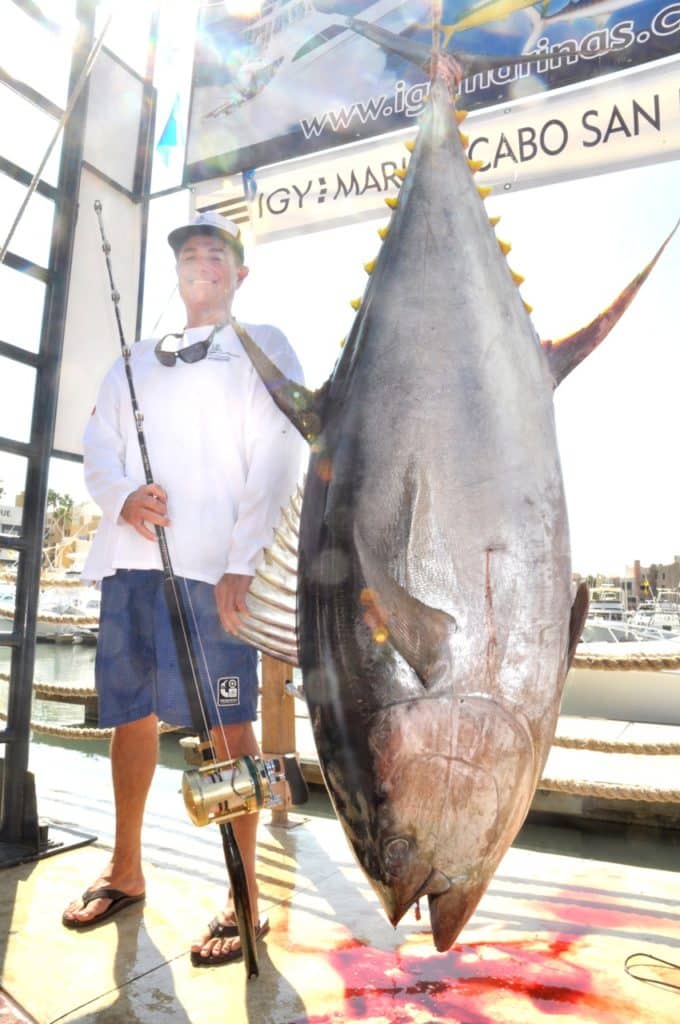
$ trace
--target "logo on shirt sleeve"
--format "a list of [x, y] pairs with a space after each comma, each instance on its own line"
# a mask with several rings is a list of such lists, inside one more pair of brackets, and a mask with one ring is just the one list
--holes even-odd
[[216, 683], [217, 697], [217, 707], [231, 707], [240, 705], [240, 678], [232, 676], [218, 678]]

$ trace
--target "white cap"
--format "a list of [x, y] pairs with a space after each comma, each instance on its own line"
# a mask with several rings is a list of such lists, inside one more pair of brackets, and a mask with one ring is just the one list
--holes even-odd
[[205, 211], [194, 215], [190, 222], [179, 226], [169, 233], [168, 242], [176, 254], [188, 237], [194, 234], [201, 234], [214, 235], [222, 238], [230, 244], [242, 263], [245, 255], [240, 237], [240, 231], [237, 225], [215, 211]]

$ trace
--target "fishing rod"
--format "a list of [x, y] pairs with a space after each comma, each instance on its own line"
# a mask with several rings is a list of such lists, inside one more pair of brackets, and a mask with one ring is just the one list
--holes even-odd
[[[231, 781], [236, 779], [241, 762], [245, 762], [252, 789], [256, 786], [248, 762], [255, 759], [240, 758], [237, 762], [229, 762], [226, 774], [220, 771], [220, 765], [206, 763], [199, 773], [206, 772], [221, 796], [217, 803], [222, 811], [207, 809], [201, 814], [205, 800], [192, 783], [195, 773], [185, 773], [191, 777], [184, 787], [187, 806], [190, 795], [194, 793], [194, 802], [201, 805], [191, 819], [198, 825], [213, 821], [219, 824], [247, 977], [259, 975], [254, 927], [246, 875], [241, 855], [230, 820], [222, 819], [254, 811], [266, 803], [268, 775], [267, 770], [256, 772], [260, 784], [254, 800], [239, 801], [237, 808], [231, 808], [225, 788], [229, 790]], [[210, 733], [199, 695], [199, 668], [185, 610], [173, 568], [164, 526], [154, 524], [163, 570], [164, 591], [170, 616], [173, 636], [190, 710], [192, 725], [198, 734], [199, 742], [191, 745], [200, 758], [206, 761], [211, 752]], [[102, 216], [102, 203], [96, 199], [94, 207], [98, 220], [121, 347], [141, 457], [147, 485], [154, 482], [143, 426], [143, 415], [138, 404], [130, 362], [131, 350], [126, 344], [119, 307], [120, 295], [114, 284], [111, 261], [111, 246], [106, 237]], [[230, 789], [237, 790], [233, 782]]]

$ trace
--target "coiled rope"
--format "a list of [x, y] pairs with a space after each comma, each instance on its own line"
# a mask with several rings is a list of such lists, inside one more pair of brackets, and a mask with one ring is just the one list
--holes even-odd
[[556, 779], [545, 776], [538, 782], [538, 789], [556, 792], [561, 792], [579, 796], [593, 796], [602, 798], [659, 803], [680, 803], [680, 789], [670, 789], [650, 788], [586, 781], [570, 779]]
[[[57, 579], [50, 577], [40, 577], [40, 588], [52, 587], [59, 588], [72, 588], [77, 587], [82, 589], [85, 586], [81, 580], [77, 578], [67, 579]], [[16, 584], [16, 573], [10, 572], [5, 570], [0, 572], [0, 582], [4, 582]]]
[[[680, 755], [680, 741], [654, 742], [643, 742], [621, 739], [605, 740], [592, 736], [586, 737], [576, 736], [558, 731], [553, 740], [553, 746], [568, 749], [587, 750], [596, 752], [637, 754], [642, 755]], [[36, 681], [33, 688], [35, 697], [54, 701], [60, 697], [71, 698], [79, 698], [84, 700], [96, 698], [97, 694], [96, 689], [90, 686], [84, 685]], [[296, 687], [294, 695], [300, 699], [305, 699], [301, 687]], [[0, 672], [0, 681], [9, 682], [10, 675]], [[285, 689], [290, 693], [294, 687], [288, 683]], [[99, 734], [96, 729], [87, 731], [93, 733], [95, 739]]]
[[[66, 725], [61, 726], [51, 723], [43, 723], [31, 720], [30, 729], [38, 734], [50, 735], [73, 739], [107, 739], [113, 734], [113, 728], [106, 728], [86, 727]], [[158, 722], [159, 733], [166, 733], [176, 731], [179, 727], [160, 721]], [[0, 721], [7, 721], [8, 716], [4, 712], [0, 712]]]
[[[572, 779], [558, 779], [547, 776], [539, 781], [539, 789], [576, 795], [661, 803], [680, 803], [680, 790], [621, 785]], [[654, 742], [641, 742], [622, 739], [604, 740], [594, 736], [583, 737], [557, 732], [553, 741], [554, 747], [596, 752], [659, 756], [680, 755], [680, 741]], [[626, 654], [619, 656], [577, 655], [575, 663], [582, 667], [591, 667], [599, 669], [617, 669], [633, 667], [651, 669], [680, 667], [680, 654], [675, 656]], [[92, 686], [35, 681], [33, 694], [40, 699], [56, 700], [60, 697], [84, 700], [96, 698], [96, 691]], [[65, 726], [35, 721], [30, 721], [33, 732], [80, 740], [108, 738], [113, 730], [93, 727]], [[159, 722], [159, 733], [174, 731], [176, 727]], [[7, 673], [0, 673], [0, 681], [9, 682], [10, 678]], [[7, 716], [0, 712], [0, 719], [5, 720]], [[303, 698], [302, 690], [294, 695]]]
[[675, 755], [680, 754], [680, 741], [662, 742], [647, 742], [627, 741], [622, 739], [604, 740], [593, 737], [579, 737], [557, 733], [553, 740], [553, 746], [568, 749], [586, 750], [595, 752], [618, 753], [625, 753], [643, 755]]
[[[78, 685], [67, 685], [60, 683], [45, 682], [35, 681], [33, 689], [34, 695], [46, 699], [55, 698], [59, 696], [68, 697], [82, 697], [83, 699], [97, 697], [96, 689], [90, 686]], [[9, 674], [0, 672], [0, 681], [9, 682], [10, 678]]]
[[[99, 624], [99, 619], [95, 617], [72, 615], [61, 615], [50, 613], [38, 613], [38, 622], [43, 622], [53, 624], [61, 624], [90, 629], [97, 628]], [[10, 619], [14, 619], [14, 610], [0, 609], [0, 617]]]
[[577, 651], [573, 661], [573, 667], [593, 669], [626, 670], [642, 670], [649, 671], [670, 670], [680, 668], [680, 652], [671, 654], [656, 654], [646, 655], [632, 652], [618, 655], [587, 653], [581, 653]]

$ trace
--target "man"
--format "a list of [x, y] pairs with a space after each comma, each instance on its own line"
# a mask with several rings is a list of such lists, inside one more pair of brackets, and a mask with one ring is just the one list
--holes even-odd
[[[256, 651], [234, 638], [258, 559], [296, 485], [304, 444], [266, 392], [230, 324], [232, 301], [247, 272], [236, 225], [211, 211], [172, 231], [167, 238], [176, 255], [179, 292], [187, 312], [184, 332], [138, 343], [132, 350], [131, 368], [155, 483], [146, 484], [123, 361], [119, 359], [105, 377], [84, 438], [86, 484], [104, 513], [82, 576], [102, 581], [102, 606], [95, 672], [101, 727], [115, 727], [110, 750], [117, 825], [112, 859], [92, 886], [63, 912], [63, 925], [77, 929], [95, 926], [145, 895], [140, 845], [143, 811], [157, 760], [159, 719], [174, 725], [191, 725], [162, 585], [161, 563], [154, 526], [167, 527], [168, 545], [200, 661], [202, 702], [218, 758], [259, 753], [253, 729], [257, 699]], [[192, 948], [192, 961], [199, 966], [223, 963], [242, 956], [231, 900]], [[233, 825], [246, 870], [257, 936], [264, 934], [268, 923], [259, 917], [255, 857], [257, 814], [236, 819]], [[274, 327], [246, 325], [250, 334], [287, 375], [302, 381], [302, 370], [285, 337]]]

